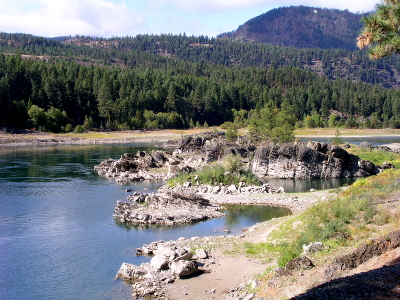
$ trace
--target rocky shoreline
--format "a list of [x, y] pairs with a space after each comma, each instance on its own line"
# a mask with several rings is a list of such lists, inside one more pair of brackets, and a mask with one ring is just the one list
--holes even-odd
[[108, 159], [95, 167], [99, 174], [120, 182], [150, 179], [168, 179], [183, 171], [188, 172], [199, 169], [209, 163], [215, 162], [222, 163], [227, 156], [232, 155], [239, 158], [244, 167], [251, 171], [260, 178], [300, 179], [323, 178], [343, 178], [364, 177], [374, 175], [391, 166], [376, 166], [372, 163], [361, 159], [338, 146], [324, 143], [314, 142], [272, 143], [266, 143], [256, 146], [252, 144], [244, 137], [240, 137], [235, 143], [227, 142], [224, 133], [213, 133], [209, 132], [197, 135], [184, 137], [180, 140], [168, 142], [165, 146], [173, 146], [177, 148], [172, 152], [164, 151], [153, 151], [146, 153], [141, 151], [136, 154], [125, 153], [119, 160]]
[[170, 195], [162, 193], [150, 194], [145, 194], [135, 193], [127, 198], [128, 202], [118, 201], [114, 211], [113, 217], [117, 219], [121, 222], [127, 222], [139, 224], [160, 224], [171, 225], [198, 222], [225, 215], [224, 213], [219, 212], [223, 207], [212, 204], [206, 199], [199, 197], [193, 197], [189, 198], [176, 195]]
[[205, 249], [197, 249], [193, 254], [190, 247], [187, 247], [186, 239], [182, 238], [178, 241], [161, 241], [153, 242], [148, 245], [144, 245], [136, 250], [138, 255], [152, 255], [150, 263], [143, 263], [139, 266], [123, 262], [115, 278], [130, 282], [134, 282], [132, 285], [132, 295], [134, 298], [151, 296], [156, 297], [164, 296], [165, 292], [163, 286], [174, 282], [179, 278], [187, 277], [191, 275], [203, 272], [206, 267], [211, 264], [216, 262]]
[[[227, 143], [221, 134], [206, 133], [202, 135], [186, 137], [178, 141], [169, 142], [166, 146], [177, 148], [171, 153], [166, 151], [139, 152], [135, 154], [123, 154], [119, 160], [107, 160], [95, 167], [99, 174], [118, 181], [170, 178], [182, 171], [190, 171], [200, 168], [209, 162], [219, 162], [229, 154], [234, 154], [260, 177], [285, 178], [302, 178], [364, 177], [379, 173], [382, 169], [393, 167], [388, 165], [381, 167], [360, 159], [340, 147], [316, 142], [299, 142], [279, 145], [270, 143], [256, 147], [241, 139], [235, 144]], [[157, 194], [150, 195], [136, 194], [128, 197], [128, 203], [118, 202], [113, 216], [123, 222], [150, 224], [172, 224], [194, 222], [219, 216], [220, 205], [229, 204], [251, 204], [272, 205], [292, 208], [293, 214], [302, 211], [319, 201], [324, 201], [333, 196], [323, 192], [311, 192], [305, 197], [285, 194], [283, 189], [265, 184], [261, 186], [248, 186], [244, 183], [224, 185], [210, 185], [198, 184], [196, 177], [180, 185], [161, 187]], [[176, 282], [176, 278], [181, 278], [204, 272], [209, 265], [215, 263], [214, 257], [204, 249], [199, 249], [194, 253], [193, 247], [189, 247], [185, 239], [167, 242], [159, 241], [136, 250], [138, 255], [154, 255], [149, 263], [144, 263], [139, 266], [123, 263], [116, 277], [133, 283], [132, 290], [134, 297], [164, 297], [166, 293], [165, 284]], [[314, 265], [306, 256], [287, 264], [297, 270]], [[253, 299], [253, 294], [241, 294], [232, 290], [230, 294], [232, 299]], [[155, 169], [158, 176], [153, 175]]]

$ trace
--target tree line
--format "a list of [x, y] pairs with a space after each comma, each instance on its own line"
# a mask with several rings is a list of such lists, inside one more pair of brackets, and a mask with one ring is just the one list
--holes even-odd
[[[234, 122], [241, 113], [242, 122], [247, 122], [259, 115], [263, 115], [262, 109], [268, 104], [279, 110], [285, 110], [289, 104], [294, 117], [293, 126], [317, 127], [343, 123], [349, 126], [391, 127], [398, 128], [400, 119], [399, 91], [361, 82], [354, 82], [342, 79], [332, 81], [300, 67], [233, 67], [180, 60], [168, 60], [169, 65], [158, 68], [153, 66], [140, 65], [134, 68], [88, 64], [84, 64], [70, 60], [54, 57], [48, 60], [37, 58], [22, 58], [21, 54], [7, 55], [0, 54], [0, 125], [54, 131], [70, 131], [76, 128], [129, 129], [182, 128], [219, 125], [225, 122]], [[331, 111], [339, 111], [343, 116], [336, 115], [332, 122]], [[347, 122], [349, 118], [356, 122]]]
[[275, 46], [268, 44], [249, 43], [233, 41], [229, 39], [221, 39], [205, 36], [167, 35], [138, 35], [134, 37], [112, 38], [106, 39], [81, 36], [77, 36], [63, 42], [29, 35], [0, 33], [0, 53], [21, 53], [29, 55], [55, 57], [106, 66], [117, 65], [128, 68], [147, 67], [162, 69], [176, 68], [176, 61], [182, 61], [231, 67], [250, 67], [267, 68], [298, 67], [312, 71], [331, 80], [341, 79], [366, 82], [386, 87], [398, 87], [400, 83], [396, 71], [400, 69], [400, 59], [394, 56], [378, 60], [370, 60], [365, 51], [349, 51], [344, 49], [296, 48]]

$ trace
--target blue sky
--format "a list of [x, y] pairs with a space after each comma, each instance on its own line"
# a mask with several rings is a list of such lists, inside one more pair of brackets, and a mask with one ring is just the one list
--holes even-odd
[[69, 35], [86, 35], [103, 37], [120, 36], [134, 36], [138, 34], [157, 34], [164, 33], [215, 36], [220, 33], [232, 31], [248, 20], [272, 9], [285, 6], [300, 5], [327, 8], [347, 9], [353, 12], [365, 12], [373, 10], [378, 0], [338, 0], [334, 1], [314, 0], [0, 0], [0, 31], [12, 33], [19, 32], [49, 37]]

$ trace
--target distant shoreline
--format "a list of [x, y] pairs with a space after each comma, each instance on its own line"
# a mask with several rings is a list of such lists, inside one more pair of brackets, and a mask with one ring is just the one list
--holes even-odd
[[[72, 133], [64, 134], [44, 133], [35, 131], [17, 134], [5, 133], [0, 133], [0, 146], [48, 145], [67, 144], [92, 144], [115, 143], [152, 142], [165, 142], [169, 140], [178, 139], [185, 135], [194, 134], [207, 131], [212, 131], [214, 128], [199, 128], [201, 129], [177, 130], [157, 130], [153, 131], [139, 130], [120, 131], [104, 132], [92, 131], [80, 134], [76, 134]], [[340, 138], [369, 138], [373, 137], [390, 138], [400, 138], [400, 130], [396, 129], [370, 129], [366, 130], [342, 129]], [[329, 139], [335, 136], [335, 130], [331, 129], [303, 129], [295, 131], [295, 137], [304, 139], [307, 138]]]

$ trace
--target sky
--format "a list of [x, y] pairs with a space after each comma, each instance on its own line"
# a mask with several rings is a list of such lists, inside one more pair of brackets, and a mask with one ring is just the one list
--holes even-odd
[[250, 19], [260, 15], [274, 8], [300, 5], [325, 8], [347, 9], [352, 12], [370, 12], [380, 0], [242, 0], [0, 0], [0, 31], [10, 33], [24, 33], [47, 37], [84, 35], [102, 37], [116, 37], [135, 36], [139, 34], [175, 34], [215, 36], [221, 33], [233, 31]]

